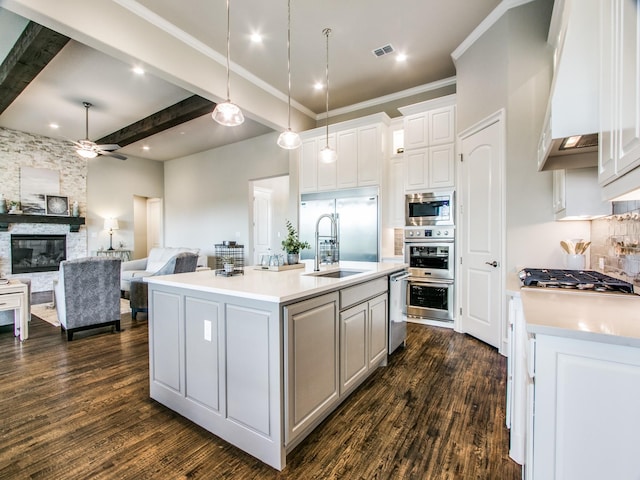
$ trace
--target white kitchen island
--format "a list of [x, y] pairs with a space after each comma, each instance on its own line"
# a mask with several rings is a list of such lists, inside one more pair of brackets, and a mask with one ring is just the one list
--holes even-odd
[[213, 270], [148, 278], [149, 294], [150, 395], [154, 399], [276, 469], [282, 470], [286, 464], [286, 455], [303, 439], [387, 358], [388, 276], [406, 267], [401, 263], [340, 262], [340, 266], [322, 267], [323, 271], [340, 269], [360, 272], [339, 278], [317, 276], [308, 262], [305, 268], [274, 272], [246, 268], [243, 275], [217, 276]]
[[638, 458], [640, 419], [640, 296], [539, 288], [510, 288], [510, 320], [513, 330], [509, 362], [511, 388], [510, 393], [511, 456], [524, 465], [524, 479], [567, 479], [640, 478], [640, 462]]

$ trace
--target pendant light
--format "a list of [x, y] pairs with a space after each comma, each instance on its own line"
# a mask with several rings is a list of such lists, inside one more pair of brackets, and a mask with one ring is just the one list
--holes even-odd
[[239, 107], [230, 101], [230, 27], [229, 0], [226, 1], [227, 17], [227, 66], [227, 98], [226, 102], [220, 103], [217, 104], [212, 114], [212, 117], [215, 121], [224, 126], [238, 126], [244, 122], [244, 117]]
[[331, 32], [331, 28], [324, 28], [323, 33], [326, 37], [326, 145], [319, 151], [319, 158], [322, 163], [332, 163], [336, 161], [337, 157], [336, 151], [329, 146], [329, 74], [329, 36]]
[[289, 149], [289, 150], [298, 148], [301, 144], [301, 139], [298, 133], [292, 131], [291, 126], [291, 2], [288, 0], [288, 35], [287, 40], [288, 62], [288, 128], [279, 135], [277, 142], [278, 146], [285, 149]]

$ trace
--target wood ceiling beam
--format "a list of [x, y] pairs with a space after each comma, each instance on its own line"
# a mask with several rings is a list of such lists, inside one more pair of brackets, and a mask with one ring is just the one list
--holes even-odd
[[117, 144], [123, 147], [186, 122], [212, 112], [216, 104], [197, 95], [194, 95], [184, 100], [108, 135], [96, 141], [99, 144]]
[[50, 61], [54, 58], [67, 43], [69, 38], [34, 22], [30, 21], [0, 66], [0, 114], [6, 110], [9, 106]]

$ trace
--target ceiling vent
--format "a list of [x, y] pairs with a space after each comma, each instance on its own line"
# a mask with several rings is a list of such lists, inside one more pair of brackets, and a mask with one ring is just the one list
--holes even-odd
[[387, 55], [394, 52], [395, 51], [391, 44], [388, 44], [381, 47], [375, 49], [371, 52], [377, 57], [379, 57]]

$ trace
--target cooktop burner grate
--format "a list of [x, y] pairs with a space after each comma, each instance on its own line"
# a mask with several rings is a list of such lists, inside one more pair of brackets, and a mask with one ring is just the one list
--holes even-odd
[[596, 271], [582, 270], [544, 269], [525, 268], [520, 272], [519, 276], [524, 286], [533, 287], [567, 288], [587, 290], [629, 293], [634, 293], [633, 284], [601, 273]]

